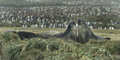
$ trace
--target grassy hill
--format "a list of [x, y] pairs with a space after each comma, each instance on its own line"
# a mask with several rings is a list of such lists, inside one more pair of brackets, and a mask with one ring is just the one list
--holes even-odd
[[[91, 30], [95, 32], [95, 34], [101, 36], [105, 37], [109, 37], [112, 39], [110, 40], [102, 40], [95, 41], [97, 40], [92, 40], [85, 44], [80, 44], [82, 43], [75, 42], [71, 40], [66, 41], [62, 39], [51, 38], [49, 39], [34, 38], [30, 39], [20, 40], [18, 36], [14, 34], [10, 33], [11, 34], [6, 34], [1, 32], [0, 39], [1, 37], [0, 42], [2, 43], [1, 46], [1, 51], [2, 59], [5, 60], [115, 60], [119, 59], [120, 55], [120, 38], [119, 39], [120, 34], [120, 30]], [[17, 31], [20, 30], [29, 31], [33, 32], [38, 33], [38, 29], [40, 33], [41, 32], [49, 30], [48, 28], [44, 29], [36, 28], [36, 30], [31, 28], [10, 28]], [[63, 31], [66, 29], [52, 29], [54, 30], [61, 31], [61, 30]], [[6, 30], [8, 29], [7, 27]]]

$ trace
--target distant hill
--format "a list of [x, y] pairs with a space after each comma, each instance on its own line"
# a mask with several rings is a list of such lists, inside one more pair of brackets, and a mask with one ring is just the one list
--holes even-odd
[[43, 6], [50, 5], [55, 5], [53, 6], [58, 5], [67, 5], [62, 2], [68, 2], [66, 3], [73, 1], [79, 1], [90, 2], [94, 2], [107, 1], [105, 2], [110, 1], [108, 2], [113, 1], [120, 2], [119, 0], [0, 0], [0, 6], [39, 6], [43, 5], [41, 6], [45, 5]]

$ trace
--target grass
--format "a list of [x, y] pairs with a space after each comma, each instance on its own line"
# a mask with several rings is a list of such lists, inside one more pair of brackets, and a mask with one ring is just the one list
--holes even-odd
[[54, 30], [62, 32], [64, 32], [65, 29], [63, 28], [28, 28], [16, 27], [10, 28], [12, 27], [0, 27], [0, 32], [6, 32], [4, 31], [9, 30], [22, 31], [26, 31], [30, 32], [39, 33], [50, 30]]
[[[86, 44], [82, 44], [77, 42], [75, 42], [71, 40], [65, 41], [66, 40], [52, 38], [48, 39], [34, 38], [30, 39], [20, 40], [18, 36], [14, 34], [10, 33], [11, 34], [6, 34], [1, 32], [0, 38], [1, 44], [1, 53], [3, 60], [115, 60], [119, 59], [120, 55], [120, 37], [119, 39], [120, 34], [120, 30], [100, 30], [94, 29], [95, 34], [101, 36], [105, 37], [109, 37], [112, 39], [110, 40], [102, 40], [95, 41], [97, 40], [91, 40], [87, 43]], [[54, 30], [63, 32], [66, 29], [50, 29], [44, 28], [46, 29], [34, 28], [35, 29], [29, 28], [10, 28], [10, 29], [18, 31], [27, 31], [31, 32], [38, 33], [49, 30]], [[4, 32], [6, 30], [9, 28], [4, 28]]]

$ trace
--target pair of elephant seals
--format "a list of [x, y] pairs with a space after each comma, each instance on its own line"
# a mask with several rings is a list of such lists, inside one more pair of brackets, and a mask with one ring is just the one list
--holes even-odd
[[71, 22], [68, 26], [68, 27], [64, 33], [60, 33], [55, 35], [54, 36], [58, 38], [64, 38], [66, 40], [70, 39], [75, 41], [77, 42], [84, 43], [82, 44], [86, 43], [91, 39], [97, 40], [101, 40], [105, 39], [109, 40], [111, 38], [106, 38], [98, 36], [95, 35], [87, 25], [85, 22], [86, 21], [80, 20], [78, 20], [78, 27], [76, 27], [76, 23], [75, 22]]
[[[66, 40], [70, 40], [69, 39], [82, 43], [86, 43], [90, 40], [89, 39], [101, 40], [105, 39], [110, 40], [110, 38], [106, 38], [98, 36], [95, 35], [87, 25], [85, 22], [86, 21], [80, 20], [78, 20], [78, 27], [76, 27], [76, 23], [75, 22], [71, 22], [68, 26], [65, 32], [64, 33], [60, 33], [53, 35], [54, 34], [50, 35], [52, 34], [47, 35], [49, 34], [42, 35], [44, 34], [35, 34], [31, 32], [19, 31], [20, 32], [13, 31], [11, 32], [18, 34], [21, 39], [27, 38], [31, 38], [40, 37], [44, 39], [47, 39], [53, 37], [62, 38]], [[6, 32], [10, 32], [12, 31], [8, 31]]]
[[75, 41], [78, 42], [83, 43], [87, 43], [89, 41], [89, 37], [88, 32], [86, 27], [85, 22], [81, 21], [83, 20], [78, 20], [78, 27], [77, 27], [75, 22], [71, 22], [68, 26], [65, 32], [64, 33], [60, 33], [53, 36], [55, 36], [59, 38], [64, 38], [66, 40], [70, 39]]

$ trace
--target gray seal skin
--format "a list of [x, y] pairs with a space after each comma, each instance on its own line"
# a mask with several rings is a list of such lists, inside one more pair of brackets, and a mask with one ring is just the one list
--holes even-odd
[[50, 31], [46, 31], [41, 33], [36, 34], [41, 38], [44, 39], [54, 38], [54, 36], [53, 35], [61, 33], [60, 32], [53, 30], [48, 30]]
[[[86, 32], [88, 37], [86, 37], [86, 38], [98, 40], [102, 40], [105, 39], [110, 40], [110, 38], [106, 38], [98, 36], [95, 35], [87, 25], [85, 22], [86, 21], [80, 20], [78, 20], [78, 25], [80, 23], [82, 24], [78, 26], [80, 26], [84, 25], [84, 27], [80, 28], [77, 29], [80, 31], [82, 30], [80, 29], [85, 29]], [[78, 33], [81, 34], [81, 32]]]
[[75, 22], [71, 22], [68, 26], [65, 32], [64, 33], [60, 33], [55, 35], [54, 36], [58, 38], [62, 38], [66, 40], [70, 39], [76, 41], [77, 39], [77, 28]]
[[83, 43], [87, 43], [89, 40], [89, 35], [87, 29], [86, 27], [85, 29], [86, 26], [82, 20], [78, 20], [78, 37], [77, 41]]

